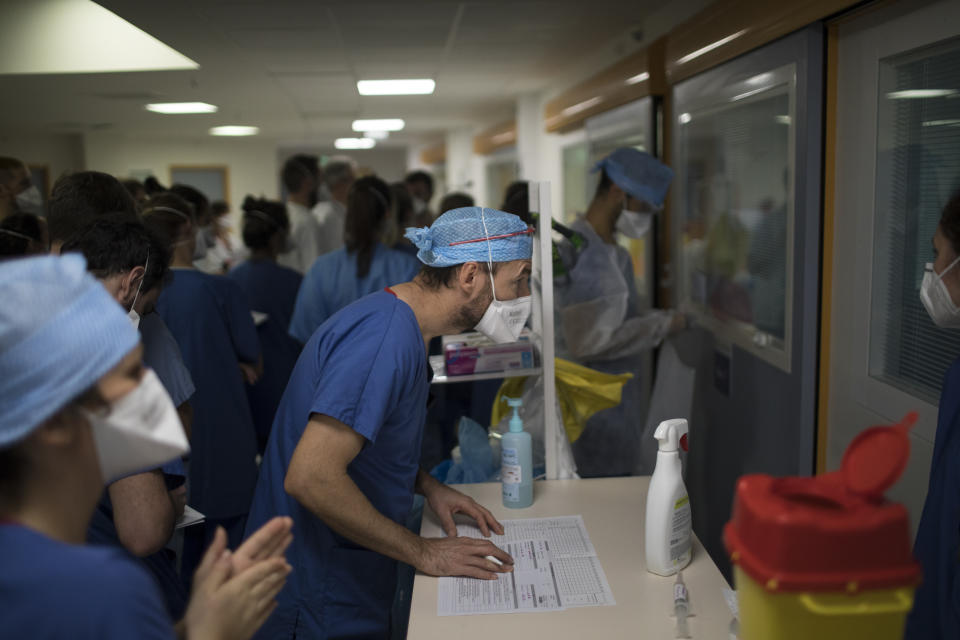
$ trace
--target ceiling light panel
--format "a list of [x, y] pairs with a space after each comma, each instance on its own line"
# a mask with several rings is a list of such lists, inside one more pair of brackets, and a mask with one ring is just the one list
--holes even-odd
[[353, 121], [352, 126], [353, 131], [361, 132], [370, 131], [398, 131], [403, 129], [406, 123], [401, 119], [359, 119]]
[[254, 126], [228, 125], [212, 127], [209, 131], [210, 135], [219, 136], [251, 136], [259, 134], [259, 128]]
[[376, 141], [371, 138], [339, 138], [335, 140], [335, 147], [338, 149], [369, 149], [375, 147]]
[[191, 114], [214, 113], [218, 112], [218, 106], [202, 102], [172, 102], [170, 103], [153, 103], [145, 105], [145, 109], [154, 113], [167, 114]]
[[431, 79], [393, 79], [389, 80], [361, 80], [357, 82], [357, 88], [360, 95], [370, 96], [375, 95], [423, 95], [432, 94], [435, 89], [435, 81]]

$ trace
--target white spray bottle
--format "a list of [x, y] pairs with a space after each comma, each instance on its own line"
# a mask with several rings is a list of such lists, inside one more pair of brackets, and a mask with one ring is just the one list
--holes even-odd
[[682, 441], [685, 450], [688, 425], [686, 419], [674, 419], [661, 422], [654, 435], [659, 444], [656, 466], [649, 485], [646, 506], [645, 537], [646, 570], [658, 575], [670, 576], [687, 566], [692, 558], [692, 516], [687, 491], [683, 482], [679, 449]]
[[518, 411], [523, 402], [521, 398], [504, 398], [513, 409], [513, 415], [509, 422], [509, 431], [501, 437], [501, 460], [502, 498], [504, 506], [510, 508], [522, 508], [529, 507], [533, 501], [532, 456], [532, 439], [529, 433], [523, 430], [523, 423]]

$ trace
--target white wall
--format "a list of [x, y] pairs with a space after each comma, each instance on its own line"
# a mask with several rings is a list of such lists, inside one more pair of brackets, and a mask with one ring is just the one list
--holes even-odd
[[86, 134], [84, 142], [86, 169], [106, 172], [121, 178], [129, 176], [132, 171], [150, 171], [164, 186], [170, 186], [170, 165], [225, 165], [229, 171], [229, 196], [234, 216], [247, 193], [272, 198], [278, 198], [278, 169], [275, 142], [255, 138], [227, 138], [165, 139], [129, 136], [118, 134]]
[[57, 178], [65, 172], [84, 169], [83, 137], [79, 134], [34, 134], [0, 133], [0, 156], [16, 157], [29, 165], [42, 165], [48, 167], [51, 188]]

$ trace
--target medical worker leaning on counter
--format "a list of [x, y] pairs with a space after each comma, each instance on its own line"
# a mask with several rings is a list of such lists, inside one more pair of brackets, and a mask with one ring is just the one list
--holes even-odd
[[[928, 491], [915, 542], [914, 555], [922, 566], [923, 580], [915, 595], [914, 607], [908, 618], [905, 636], [906, 640], [944, 640], [960, 638], [960, 516], [960, 357], [948, 369], [943, 382]], [[920, 299], [933, 322], [943, 329], [960, 329], [960, 192], [956, 192], [946, 205], [933, 238], [934, 262], [926, 265], [920, 293]]]
[[581, 364], [608, 373], [633, 373], [634, 377], [623, 387], [621, 404], [597, 413], [590, 418], [583, 433], [573, 446], [578, 472], [585, 477], [652, 473], [656, 442], [640, 443], [644, 419], [642, 405], [643, 387], [642, 376], [643, 352], [655, 348], [670, 333], [684, 328], [686, 324], [683, 315], [667, 310], [643, 310], [635, 282], [632, 256], [618, 242], [618, 236], [639, 239], [650, 233], [655, 213], [661, 209], [673, 177], [673, 171], [645, 152], [625, 147], [616, 150], [599, 162], [593, 170], [600, 172], [600, 180], [586, 213], [570, 224], [576, 239], [559, 244], [559, 251], [568, 275], [555, 278], [556, 300], [559, 310], [559, 333], [563, 341], [561, 353]]
[[[412, 281], [394, 285], [358, 300], [333, 315], [309, 339], [294, 370], [280, 406], [266, 450], [247, 527], [257, 527], [274, 515], [291, 515], [295, 521], [293, 543], [287, 556], [297, 573], [280, 594], [279, 607], [257, 636], [266, 640], [386, 637], [399, 560], [434, 576], [461, 575], [494, 580], [498, 572], [512, 571], [512, 558], [489, 541], [457, 537], [452, 514], [461, 513], [474, 517], [484, 535], [503, 530], [491, 513], [466, 496], [434, 480], [418, 467], [429, 386], [426, 346], [432, 337], [477, 329], [502, 343], [516, 340], [530, 312], [529, 281], [532, 248], [531, 229], [516, 216], [495, 210], [474, 207], [452, 210], [438, 218], [431, 227], [406, 230], [424, 266]], [[416, 491], [422, 494], [441, 521], [447, 538], [427, 539], [410, 532], [404, 525]], [[500, 559], [502, 566], [484, 558], [489, 555]]]
[[[157, 587], [146, 570], [118, 548], [84, 546], [87, 527], [105, 483], [141, 470], [154, 468], [188, 451], [187, 440], [172, 402], [155, 374], [141, 364], [142, 349], [137, 331], [106, 289], [87, 273], [84, 259], [78, 255], [13, 259], [0, 265], [0, 396], [0, 638], [95, 640], [174, 638], [175, 631]], [[198, 569], [180, 635], [191, 639], [248, 638], [273, 609], [273, 599], [291, 570], [281, 556], [289, 540], [290, 519], [275, 518], [232, 554], [226, 550], [226, 534], [219, 530]]]

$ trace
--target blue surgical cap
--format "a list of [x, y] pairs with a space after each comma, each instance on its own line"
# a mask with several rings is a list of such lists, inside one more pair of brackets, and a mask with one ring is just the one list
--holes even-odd
[[0, 416], [0, 447], [6, 447], [27, 436], [48, 418], [91, 387], [139, 343], [139, 335], [121, 308], [101, 284], [87, 273], [85, 259], [76, 253], [61, 257], [51, 256], [15, 259], [0, 263]]
[[623, 147], [615, 150], [595, 165], [593, 171], [603, 170], [613, 183], [628, 194], [657, 208], [662, 207], [674, 175], [673, 171], [648, 153], [627, 147]]
[[532, 236], [530, 228], [518, 216], [491, 208], [475, 207], [464, 207], [451, 210], [438, 217], [430, 227], [418, 228], [407, 228], [405, 236], [419, 249], [417, 256], [422, 263], [430, 266], [443, 267], [472, 262], [505, 262], [522, 259], [530, 259], [532, 255]]

